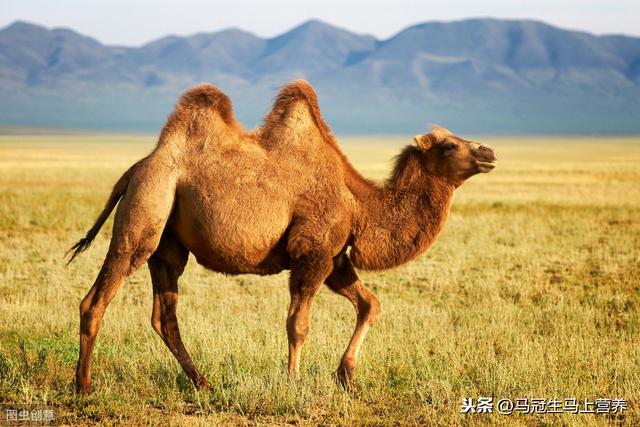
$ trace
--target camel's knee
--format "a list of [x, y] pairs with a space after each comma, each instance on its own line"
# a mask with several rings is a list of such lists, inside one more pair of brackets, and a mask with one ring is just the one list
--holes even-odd
[[292, 326], [287, 328], [288, 336], [290, 342], [295, 343], [303, 343], [307, 336], [309, 331], [309, 326], [305, 327], [301, 328], [301, 327]]
[[123, 244], [112, 253], [108, 255], [111, 258], [109, 264], [110, 269], [122, 277], [126, 277], [130, 276], [138, 270], [143, 264], [149, 260], [155, 250], [155, 245], [151, 242], [141, 242], [132, 251], [129, 244]]
[[288, 337], [290, 342], [295, 343], [302, 343], [306, 338], [308, 334], [309, 330], [309, 325], [307, 322], [303, 322], [296, 318], [296, 316], [293, 316], [288, 319], [287, 326], [287, 331]]
[[133, 253], [130, 258], [129, 265], [125, 272], [125, 276], [130, 276], [142, 266], [146, 262], [147, 262], [155, 250], [155, 246], [151, 245], [144, 244], [139, 246]]
[[367, 324], [372, 325], [377, 321], [381, 313], [381, 305], [379, 300], [373, 293], [369, 292], [366, 298], [361, 299], [359, 302], [359, 314], [361, 317]]
[[80, 333], [83, 335], [92, 336], [97, 333], [97, 320], [101, 318], [104, 310], [91, 304], [91, 300], [88, 301], [88, 303], [83, 300], [80, 305]]
[[109, 250], [106, 263], [109, 270], [125, 277], [130, 276], [141, 267], [144, 263], [148, 261], [158, 246], [160, 238], [160, 231], [145, 229], [140, 230], [128, 229], [121, 230], [116, 231], [114, 228], [114, 233]]
[[81, 318], [82, 319], [85, 314], [90, 310], [93, 297], [92, 293], [89, 293], [81, 302], [79, 306], [80, 319]]
[[102, 318], [107, 307], [113, 298], [118, 289], [122, 279], [122, 275], [114, 265], [113, 260], [108, 256], [92, 288], [81, 302], [79, 306], [80, 322], [81, 333], [92, 335], [97, 333], [98, 325]]
[[79, 306], [80, 322], [80, 332], [83, 334], [92, 334], [94, 329], [92, 325], [95, 323], [93, 320], [96, 316], [96, 307], [94, 303], [94, 299], [95, 293], [93, 288], [85, 297], [81, 302]]

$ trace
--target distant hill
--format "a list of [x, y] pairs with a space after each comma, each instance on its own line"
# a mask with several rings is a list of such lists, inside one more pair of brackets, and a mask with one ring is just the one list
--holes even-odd
[[621, 36], [599, 36], [556, 28], [539, 22], [486, 19], [474, 19], [455, 22], [430, 22], [409, 27], [385, 41], [312, 20], [269, 40], [238, 29], [181, 37], [169, 36], [136, 48], [109, 46], [67, 29], [52, 29], [17, 21], [0, 31], [0, 123], [35, 126], [157, 131], [180, 93], [188, 87], [204, 81], [214, 83], [232, 97], [238, 117], [251, 127], [266, 113], [278, 87], [291, 79], [306, 78], [316, 87], [324, 115], [336, 132], [381, 133], [416, 133], [432, 121], [462, 132], [519, 133], [640, 133], [640, 39]]

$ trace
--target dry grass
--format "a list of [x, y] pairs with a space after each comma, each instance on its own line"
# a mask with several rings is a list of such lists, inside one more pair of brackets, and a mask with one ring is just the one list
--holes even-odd
[[[353, 327], [354, 314], [348, 302], [324, 289], [316, 300], [311, 332], [303, 353], [301, 379], [293, 381], [286, 376], [286, 335], [284, 327], [288, 297], [286, 274], [270, 277], [227, 277], [204, 270], [192, 259], [181, 281], [180, 321], [187, 347], [214, 387], [210, 393], [195, 393], [166, 348], [150, 327], [151, 285], [146, 266], [129, 279], [110, 306], [98, 338], [93, 375], [95, 393], [86, 399], [73, 395], [73, 376], [77, 354], [78, 305], [95, 277], [106, 250], [110, 227], [105, 227], [93, 248], [67, 268], [62, 259], [63, 252], [91, 225], [121, 171], [152, 148], [152, 137], [123, 135], [65, 136], [0, 136], [0, 404], [53, 404], [58, 420], [65, 423], [144, 424], [222, 423], [229, 424], [483, 424], [607, 424], [613, 420], [603, 415], [460, 415], [462, 397], [627, 398], [630, 408], [621, 424], [639, 425], [640, 367], [640, 266], [640, 140], [636, 138], [482, 138], [498, 151], [499, 166], [493, 173], [473, 178], [458, 192], [449, 223], [436, 245], [417, 260], [393, 271], [362, 274], [383, 303], [383, 315], [365, 342], [358, 371], [358, 392], [351, 394], [341, 391], [330, 378]], [[342, 138], [346, 153], [364, 174], [379, 179], [387, 174], [390, 158], [408, 138], [362, 138]]]

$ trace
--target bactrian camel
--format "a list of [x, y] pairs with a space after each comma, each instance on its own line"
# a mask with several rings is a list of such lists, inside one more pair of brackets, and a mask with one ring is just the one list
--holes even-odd
[[356, 327], [337, 369], [338, 378], [347, 387], [351, 384], [359, 350], [368, 330], [380, 314], [380, 301], [359, 279], [355, 268], [366, 270], [388, 269], [404, 263], [424, 252], [435, 241], [447, 218], [454, 190], [472, 175], [494, 169], [495, 151], [484, 145], [460, 138], [437, 126], [429, 132], [415, 137], [415, 143], [405, 147], [397, 159], [391, 176], [382, 186], [362, 177], [347, 160], [322, 117], [314, 89], [304, 80], [285, 85], [276, 97], [273, 108], [259, 129], [248, 132], [235, 120], [229, 97], [208, 83], [187, 91], [180, 99], [161, 132], [156, 148], [124, 173], [114, 187], [105, 207], [86, 236], [73, 246], [72, 258], [89, 246], [117, 204], [112, 236], [106, 259], [92, 287], [80, 305], [80, 352], [76, 375], [77, 392], [90, 393], [90, 368], [95, 341], [103, 314], [123, 281], [147, 261], [153, 284], [153, 310], [150, 322], [195, 386], [207, 388], [209, 384], [193, 362], [182, 341], [177, 320], [178, 282], [191, 252], [200, 264], [219, 273], [269, 275], [290, 269], [289, 289], [291, 298], [286, 325], [289, 345], [288, 369], [291, 375], [298, 373], [301, 348], [309, 330], [312, 301], [323, 284], [352, 302], [356, 312]]

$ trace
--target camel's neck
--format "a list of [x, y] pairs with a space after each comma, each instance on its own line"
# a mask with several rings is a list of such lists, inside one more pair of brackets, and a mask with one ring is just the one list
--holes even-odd
[[356, 267], [366, 269], [386, 269], [405, 263], [422, 253], [433, 243], [444, 226], [449, 212], [454, 186], [440, 179], [429, 175], [419, 163], [418, 152], [411, 146], [401, 154], [393, 174], [385, 187], [376, 187], [371, 184], [368, 188], [362, 184], [350, 186], [358, 202], [359, 212], [354, 221], [351, 259]]

